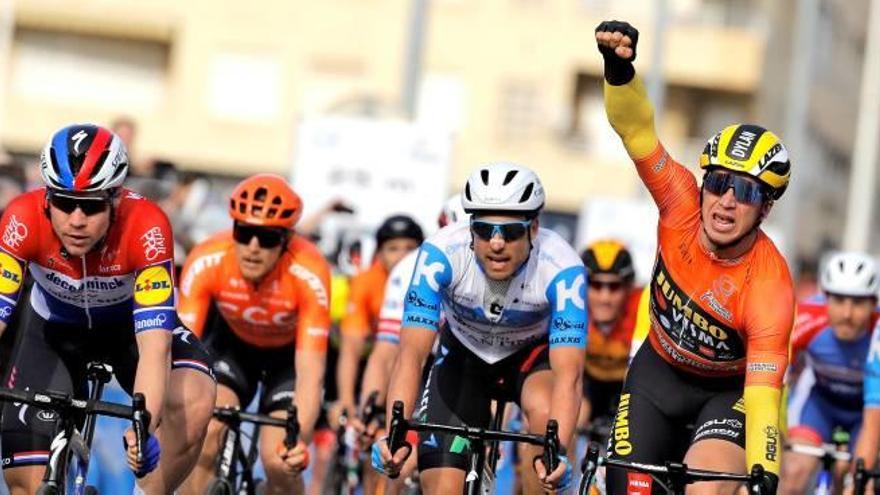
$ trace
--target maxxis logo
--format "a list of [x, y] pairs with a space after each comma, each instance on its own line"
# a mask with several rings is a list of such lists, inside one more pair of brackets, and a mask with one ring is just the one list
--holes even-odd
[[3, 242], [11, 248], [16, 249], [20, 248], [23, 242], [28, 235], [28, 229], [26, 225], [18, 220], [15, 215], [11, 215], [9, 221], [3, 233]]

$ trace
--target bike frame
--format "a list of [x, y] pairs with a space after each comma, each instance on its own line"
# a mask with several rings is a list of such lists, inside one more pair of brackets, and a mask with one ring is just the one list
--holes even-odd
[[[408, 431], [448, 433], [462, 437], [470, 442], [469, 468], [464, 489], [465, 495], [480, 495], [482, 484], [482, 473], [486, 455], [485, 449], [487, 442], [511, 441], [544, 447], [543, 461], [549, 472], [554, 470], [558, 464], [557, 458], [559, 451], [558, 426], [555, 420], [548, 421], [547, 432], [544, 436], [465, 426], [456, 426], [408, 421], [403, 417], [403, 401], [394, 401], [388, 439], [389, 448], [393, 453], [406, 445], [405, 436]], [[503, 406], [496, 409], [496, 416], [503, 416]]]
[[[288, 418], [280, 418], [244, 412], [236, 408], [214, 408], [214, 418], [224, 423], [227, 427], [215, 472], [217, 478], [226, 480], [236, 493], [252, 495], [256, 489], [253, 477], [252, 467], [256, 462], [258, 455], [259, 430], [263, 426], [272, 426], [284, 428], [288, 432], [287, 437], [298, 437], [299, 427], [296, 417], [296, 406], [290, 406], [287, 411]], [[241, 425], [244, 421], [255, 425], [254, 433], [251, 438], [251, 443], [246, 453], [241, 444]], [[288, 448], [292, 447], [286, 439], [285, 443]], [[242, 468], [236, 470], [236, 464]]]

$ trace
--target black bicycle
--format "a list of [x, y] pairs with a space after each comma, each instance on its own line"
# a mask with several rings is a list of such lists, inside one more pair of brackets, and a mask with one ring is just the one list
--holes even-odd
[[92, 362], [87, 365], [87, 377], [90, 390], [88, 400], [76, 399], [69, 392], [19, 390], [4, 388], [0, 389], [0, 401], [22, 403], [45, 410], [52, 411], [58, 415], [55, 436], [51, 445], [48, 464], [41, 484], [36, 495], [97, 495], [97, 489], [86, 482], [91, 454], [90, 448], [94, 436], [96, 416], [101, 415], [130, 420], [137, 439], [138, 461], [142, 461], [142, 451], [147, 439], [150, 417], [143, 394], [139, 393], [134, 394], [131, 406], [108, 402], [99, 401], [105, 385], [112, 377], [112, 367], [104, 363]]
[[871, 479], [875, 481], [872, 493], [876, 495], [880, 493], [880, 483], [876, 482], [880, 479], [880, 470], [876, 469], [870, 470], [866, 468], [864, 459], [857, 458], [853, 478], [854, 495], [865, 495], [867, 492], [867, 487]]
[[[365, 453], [369, 448], [370, 443], [366, 441], [366, 447], [361, 447], [361, 442], [356, 431], [349, 424], [350, 420], [346, 412], [339, 419], [339, 426], [336, 432], [336, 452], [322, 492], [326, 495], [354, 495], [361, 487], [363, 458]], [[369, 395], [359, 417], [366, 427], [375, 422], [383, 424], [385, 416], [385, 408], [378, 404], [378, 390]]]
[[656, 481], [671, 495], [684, 495], [686, 486], [695, 482], [712, 481], [735, 481], [747, 484], [749, 488], [749, 493], [757, 495], [767, 495], [763, 489], [764, 469], [759, 463], [753, 466], [750, 474], [728, 473], [689, 468], [685, 463], [666, 462], [663, 466], [648, 464], [608, 459], [599, 455], [599, 445], [591, 444], [581, 466], [582, 476], [578, 491], [579, 495], [587, 495], [598, 468], [604, 466], [639, 472], [649, 475]]
[[499, 429], [503, 418], [504, 410], [504, 403], [498, 403], [489, 429], [477, 427], [447, 425], [409, 421], [405, 419], [403, 401], [395, 401], [392, 407], [392, 414], [387, 441], [391, 453], [407, 446], [406, 435], [408, 431], [443, 433], [457, 435], [468, 440], [470, 444], [469, 465], [463, 494], [468, 495], [477, 495], [494, 492], [494, 482], [486, 483], [494, 480], [494, 472], [499, 455], [499, 444], [503, 441], [519, 442], [543, 447], [542, 460], [549, 473], [558, 467], [558, 456], [561, 451], [556, 420], [550, 419], [547, 424], [545, 436], [540, 435], [503, 431]]
[[[259, 457], [258, 439], [260, 426], [273, 426], [285, 429], [284, 447], [291, 449], [296, 445], [299, 435], [300, 427], [297, 416], [296, 406], [290, 405], [287, 409], [286, 419], [241, 411], [239, 407], [229, 407], [215, 408], [212, 416], [227, 426], [223, 439], [221, 453], [216, 464], [215, 478], [206, 489], [206, 495], [255, 495], [257, 485], [260, 480], [254, 478], [252, 469]], [[246, 450], [242, 445], [241, 438], [244, 434], [241, 427], [244, 422], [255, 424], [254, 434], [250, 435], [250, 445]]]

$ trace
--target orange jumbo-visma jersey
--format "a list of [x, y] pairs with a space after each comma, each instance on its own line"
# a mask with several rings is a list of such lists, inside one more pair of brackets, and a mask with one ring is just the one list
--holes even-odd
[[377, 259], [367, 270], [351, 278], [349, 298], [346, 313], [340, 324], [340, 332], [345, 335], [353, 335], [365, 337], [369, 336], [376, 330], [384, 298], [385, 285], [389, 274]]
[[670, 157], [659, 142], [652, 154], [636, 161], [637, 169], [659, 208], [658, 251], [651, 283], [650, 312], [652, 327], [649, 338], [652, 345], [667, 362], [681, 369], [705, 376], [746, 375], [746, 385], [768, 385], [779, 389], [786, 368], [789, 336], [793, 321], [794, 301], [791, 277], [785, 261], [770, 239], [760, 230], [753, 247], [741, 257], [733, 260], [718, 259], [701, 245], [699, 238], [701, 228], [699, 191], [693, 174]]
[[198, 336], [202, 336], [210, 306], [213, 302], [226, 322], [238, 338], [256, 347], [267, 348], [287, 345], [295, 341], [297, 350], [325, 351], [330, 325], [329, 305], [330, 289], [330, 267], [317, 248], [303, 237], [294, 234], [272, 271], [257, 285], [243, 279], [234, 253], [235, 243], [229, 230], [213, 237], [199, 245], [191, 252], [182, 271], [178, 303], [178, 314], [182, 322]]

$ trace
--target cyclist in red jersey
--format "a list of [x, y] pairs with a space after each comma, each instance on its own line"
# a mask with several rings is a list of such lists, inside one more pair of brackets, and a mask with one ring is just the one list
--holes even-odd
[[[47, 186], [21, 195], [11, 203], [0, 221], [0, 274], [0, 331], [4, 331], [18, 300], [27, 267], [35, 283], [28, 302], [21, 306], [13, 361], [4, 385], [15, 389], [60, 390], [84, 397], [86, 363], [97, 359], [110, 364], [119, 383], [129, 392], [143, 392], [152, 418], [144, 463], [137, 465], [133, 431], [125, 432], [129, 466], [144, 477], [138, 484], [147, 493], [172, 493], [191, 469], [200, 450], [214, 400], [215, 385], [210, 370], [211, 359], [191, 333], [179, 325], [174, 309], [173, 240], [168, 219], [157, 206], [121, 186], [128, 169], [127, 151], [118, 136], [104, 128], [92, 125], [72, 125], [57, 131], [41, 153], [41, 175]], [[2, 417], [2, 452], [5, 477], [12, 493], [34, 493], [42, 477], [55, 424], [52, 413], [6, 402]]]
[[[307, 444], [311, 439], [320, 409], [329, 325], [329, 291], [330, 267], [315, 245], [292, 231], [302, 212], [302, 201], [282, 177], [271, 174], [258, 174], [241, 182], [232, 193], [229, 212], [234, 221], [232, 232], [223, 232], [197, 246], [189, 255], [182, 273], [178, 309], [181, 320], [197, 335], [205, 335], [206, 344], [216, 357], [215, 371], [219, 382], [216, 404], [220, 406], [247, 406], [256, 394], [258, 385], [264, 385], [259, 406], [260, 413], [283, 417], [291, 400], [297, 405], [301, 441], [292, 449], [283, 448], [284, 432], [281, 428], [263, 427], [260, 433], [260, 455], [267, 474], [266, 493], [290, 493], [304, 489], [299, 472], [308, 466]], [[212, 478], [224, 425], [213, 420], [196, 469], [187, 481], [184, 493], [201, 494]]]
[[[627, 374], [609, 448], [611, 457], [648, 464], [682, 460], [691, 467], [743, 473], [758, 463], [766, 469], [762, 493], [775, 493], [778, 482], [782, 442], [779, 421], [783, 374], [787, 365], [789, 335], [793, 325], [794, 299], [792, 283], [786, 262], [759, 226], [788, 185], [790, 166], [787, 150], [774, 134], [756, 125], [730, 125], [709, 140], [699, 161], [705, 171], [701, 188], [692, 173], [669, 156], [655, 133], [652, 108], [633, 66], [639, 32], [623, 21], [602, 22], [596, 30], [596, 39], [605, 64], [605, 103], [609, 121], [620, 137], [659, 210], [657, 259], [650, 284], [651, 343], [640, 347]], [[646, 475], [610, 469], [608, 494], [664, 492]], [[687, 493], [735, 493], [736, 483], [713, 482], [692, 484]], [[687, 429], [688, 423], [696, 426], [691, 434]]]

